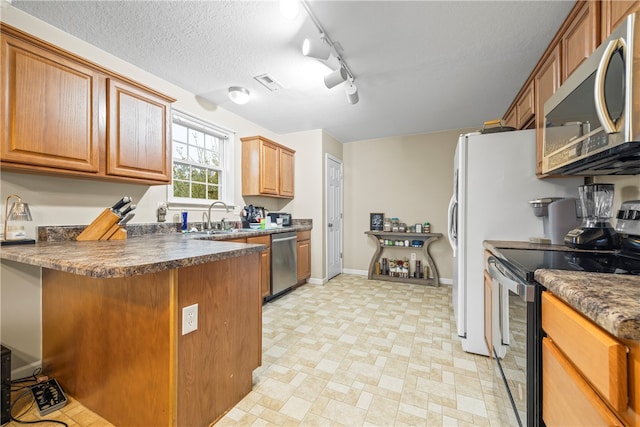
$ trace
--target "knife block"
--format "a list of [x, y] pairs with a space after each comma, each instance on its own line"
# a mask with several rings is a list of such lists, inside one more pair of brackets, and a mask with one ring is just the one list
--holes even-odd
[[76, 241], [103, 240], [122, 240], [126, 239], [127, 234], [125, 229], [121, 228], [118, 223], [122, 218], [109, 209], [105, 209], [98, 217], [77, 236]]

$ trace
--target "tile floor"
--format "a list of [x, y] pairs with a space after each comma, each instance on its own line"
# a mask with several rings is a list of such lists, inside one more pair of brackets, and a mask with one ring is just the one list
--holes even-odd
[[[371, 426], [505, 426], [498, 407], [502, 405], [489, 358], [464, 353], [455, 332], [450, 286], [436, 287], [368, 280], [364, 277], [343, 274], [323, 285], [306, 285], [263, 307], [263, 365], [254, 372], [254, 389], [217, 423], [215, 427], [236, 426]], [[72, 400], [66, 407], [49, 415], [73, 426], [101, 426], [109, 424]], [[38, 419], [36, 408], [27, 413], [27, 419]]]

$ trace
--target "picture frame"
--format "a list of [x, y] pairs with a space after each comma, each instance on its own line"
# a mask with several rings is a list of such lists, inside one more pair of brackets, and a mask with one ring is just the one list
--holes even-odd
[[370, 231], [383, 231], [384, 213], [370, 213]]

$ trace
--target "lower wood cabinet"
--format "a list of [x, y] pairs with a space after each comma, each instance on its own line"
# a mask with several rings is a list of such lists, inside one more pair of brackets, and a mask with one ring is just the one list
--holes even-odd
[[543, 339], [542, 358], [542, 417], [547, 426], [577, 425], [604, 426], [624, 425], [633, 426], [640, 426], [640, 373], [637, 369], [640, 363], [640, 343], [617, 339], [554, 295], [545, 291], [542, 296], [542, 327], [548, 337]]
[[570, 425], [581, 426], [622, 426], [622, 423], [590, 386], [575, 367], [560, 351], [549, 338], [544, 338], [542, 351], [543, 381], [542, 389], [543, 393], [542, 403], [543, 411], [543, 420], [547, 426], [566, 426]]
[[263, 298], [271, 295], [271, 235], [266, 235], [264, 236], [248, 237], [245, 243], [254, 244], [259, 244], [266, 245], [268, 249], [261, 253], [261, 275], [260, 279], [261, 283], [261, 292]]
[[304, 283], [311, 277], [311, 258], [310, 235], [310, 231], [301, 231], [297, 233], [297, 276], [298, 284]]
[[[253, 254], [154, 273], [115, 278], [95, 278], [42, 268], [42, 371], [55, 378], [69, 395], [113, 424], [121, 426], [210, 426], [226, 413], [252, 389], [252, 372], [261, 364], [262, 346], [262, 302], [260, 287], [260, 254]], [[181, 308], [198, 303], [198, 329], [185, 335], [181, 333]]]

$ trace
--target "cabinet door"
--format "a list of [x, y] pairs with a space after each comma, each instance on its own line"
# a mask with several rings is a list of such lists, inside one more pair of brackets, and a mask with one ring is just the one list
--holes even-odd
[[539, 176], [542, 171], [542, 148], [544, 121], [544, 104], [549, 98], [560, 87], [560, 45], [557, 45], [546, 59], [534, 78], [535, 98], [536, 106], [535, 111], [537, 152], [536, 167], [536, 172]]
[[526, 90], [520, 96], [516, 103], [516, 129], [524, 129], [534, 116], [534, 107], [535, 109], [534, 100], [535, 99], [534, 92], [534, 83], [535, 82], [531, 81], [528, 86]]
[[623, 425], [572, 365], [549, 338], [543, 338], [542, 363], [543, 368], [542, 377], [542, 416], [546, 426], [619, 426]]
[[297, 252], [297, 268], [298, 274], [297, 278], [299, 283], [305, 281], [310, 277], [311, 259], [310, 244], [310, 240], [306, 240], [302, 241], [298, 241]]
[[163, 98], [130, 84], [114, 79], [109, 79], [108, 119], [109, 125], [109, 134], [107, 148], [107, 174], [127, 177], [170, 182], [171, 172], [170, 104]]
[[92, 69], [60, 53], [40, 47], [3, 33], [2, 38], [2, 62], [4, 69], [2, 84], [3, 99], [0, 126], [2, 130], [1, 161], [33, 166], [86, 172], [99, 172], [99, 136], [100, 96], [105, 96], [104, 79]]
[[279, 163], [280, 185], [279, 195], [283, 197], [294, 197], [294, 175], [295, 171], [294, 156], [293, 152], [281, 148], [280, 151]]
[[484, 338], [489, 350], [490, 358], [493, 358], [493, 350], [492, 346], [493, 342], [493, 337], [492, 330], [493, 326], [492, 322], [493, 304], [492, 305], [493, 297], [493, 292], [492, 279], [487, 270], [484, 270]]
[[592, 52], [596, 50], [598, 43], [597, 22], [597, 3], [592, 1], [585, 1], [567, 29], [562, 39], [562, 82], [564, 82], [582, 62], [588, 58]]
[[270, 250], [271, 236], [267, 235], [268, 236], [262, 236], [250, 237], [246, 239], [246, 242], [252, 244], [261, 244], [266, 245], [268, 249], [261, 253], [261, 289], [263, 298], [271, 295], [271, 283], [270, 279], [271, 273], [271, 263]]
[[629, 14], [640, 10], [640, 1], [616, 0], [603, 0], [601, 3], [601, 41], [606, 39], [611, 33]]
[[516, 113], [517, 107], [514, 105], [505, 115], [503, 118], [503, 122], [504, 126], [517, 128], [517, 122]]
[[280, 151], [278, 147], [266, 141], [261, 141], [260, 146], [260, 193], [266, 194], [279, 195], [279, 153]]
[[627, 348], [617, 339], [598, 327], [559, 299], [548, 292], [544, 292], [542, 296], [542, 327], [554, 343], [600, 394], [603, 398], [607, 399], [613, 408], [618, 411], [623, 412], [627, 409], [628, 389]]

